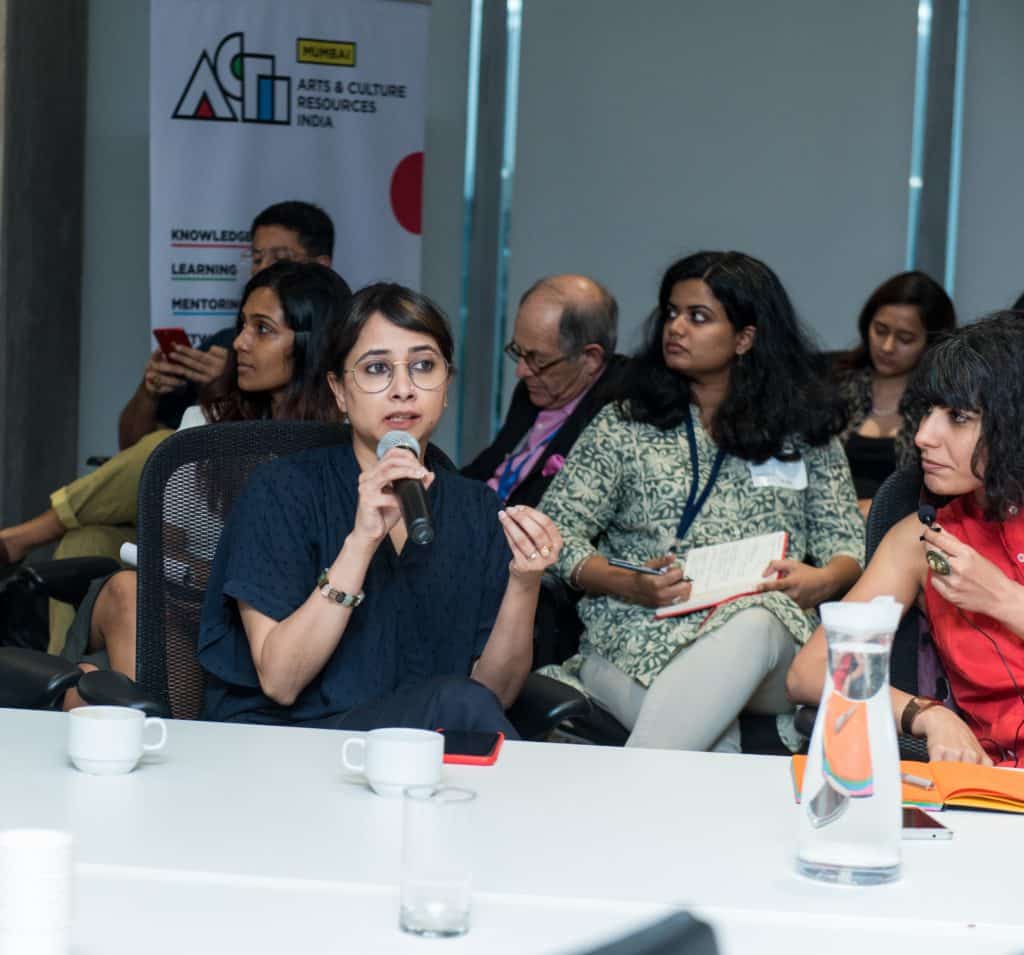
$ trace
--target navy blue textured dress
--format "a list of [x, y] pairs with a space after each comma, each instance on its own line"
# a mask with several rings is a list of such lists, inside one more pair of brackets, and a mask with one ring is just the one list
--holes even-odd
[[272, 619], [281, 620], [293, 613], [313, 592], [319, 573], [334, 561], [353, 525], [357, 505], [359, 468], [351, 444], [309, 450], [257, 468], [233, 508], [222, 535], [211, 573], [202, 616], [198, 649], [200, 662], [208, 674], [204, 713], [207, 719], [289, 723], [329, 723], [331, 718], [438, 677], [466, 677], [489, 638], [506, 587], [511, 554], [499, 522], [497, 496], [484, 485], [438, 467], [429, 493], [436, 539], [422, 547], [409, 541], [399, 555], [386, 537], [372, 559], [364, 583], [365, 600], [352, 614], [338, 646], [324, 667], [289, 708], [278, 705], [262, 693], [236, 602], [241, 599]]

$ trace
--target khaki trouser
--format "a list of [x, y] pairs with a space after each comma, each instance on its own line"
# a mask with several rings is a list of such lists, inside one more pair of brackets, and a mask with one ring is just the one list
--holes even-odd
[[[135, 540], [138, 490], [143, 468], [154, 448], [174, 432], [169, 429], [161, 429], [145, 436], [134, 445], [120, 452], [94, 471], [55, 491], [51, 496], [51, 503], [66, 531], [54, 554], [56, 558], [99, 556], [118, 558], [121, 544]], [[72, 606], [52, 599], [49, 603], [49, 652], [60, 653], [63, 648], [66, 633], [76, 612]]]

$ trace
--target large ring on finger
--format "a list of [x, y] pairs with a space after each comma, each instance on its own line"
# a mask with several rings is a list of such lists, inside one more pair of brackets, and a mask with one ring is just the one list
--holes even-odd
[[943, 576], [948, 576], [951, 572], [951, 566], [946, 556], [937, 550], [929, 549], [925, 555], [927, 564], [933, 573]]
[[551, 548], [547, 545], [543, 545], [540, 551], [540, 554], [545, 557], [549, 556], [551, 552]]
[[537, 551], [534, 551], [529, 555], [527, 559], [531, 561], [537, 558], [539, 555]]

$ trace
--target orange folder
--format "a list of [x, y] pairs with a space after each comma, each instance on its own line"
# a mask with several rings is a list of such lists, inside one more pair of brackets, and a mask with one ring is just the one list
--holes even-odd
[[[903, 803], [929, 809], [941, 809], [947, 807], [972, 808], [1024, 814], [1024, 771], [998, 767], [988, 767], [964, 763], [946, 762], [927, 763], [910, 761], [900, 761], [901, 772], [933, 781], [934, 789], [927, 789], [904, 782], [902, 788]], [[793, 755], [791, 768], [795, 794], [799, 802], [807, 756]]]

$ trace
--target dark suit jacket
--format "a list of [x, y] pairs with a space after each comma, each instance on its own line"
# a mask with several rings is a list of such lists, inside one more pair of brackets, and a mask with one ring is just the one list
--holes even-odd
[[[602, 375], [586, 394], [546, 448], [531, 470], [510, 495], [507, 504], [536, 506], [554, 475], [542, 476], [545, 464], [552, 455], [566, 456], [582, 431], [602, 407], [617, 396], [627, 359], [620, 355], [612, 355]], [[467, 477], [482, 481], [488, 481], [506, 456], [511, 454], [533, 425], [540, 410], [530, 402], [526, 387], [521, 381], [515, 389], [506, 419], [492, 444], [480, 452], [474, 460], [461, 469]]]

